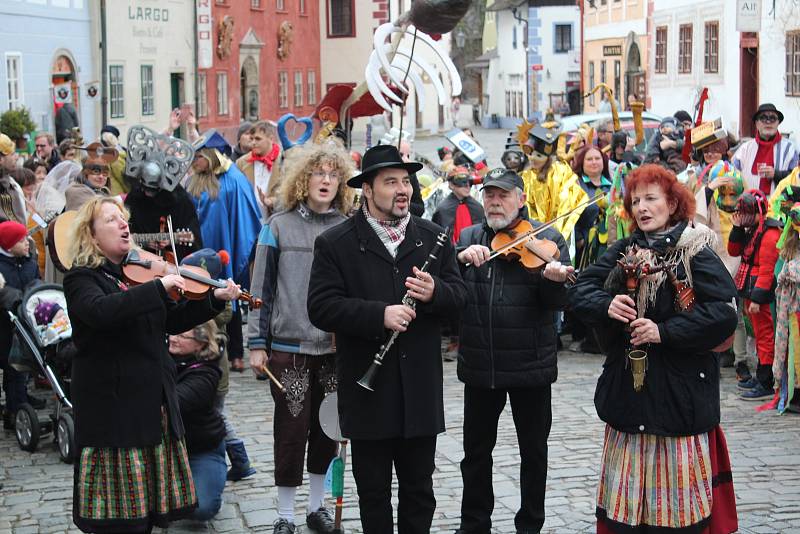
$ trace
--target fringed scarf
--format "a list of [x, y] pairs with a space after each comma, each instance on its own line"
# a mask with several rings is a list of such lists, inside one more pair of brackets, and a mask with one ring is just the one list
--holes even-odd
[[362, 207], [363, 213], [368, 223], [376, 233], [392, 257], [396, 257], [397, 250], [404, 239], [408, 223], [410, 219], [410, 213], [407, 213], [403, 218], [395, 220], [379, 220], [371, 215], [365, 203]]
[[[690, 262], [694, 256], [707, 246], [713, 250], [718, 238], [715, 232], [701, 224], [695, 222], [695, 226], [687, 226], [681, 235], [677, 244], [662, 257], [658, 257], [654, 250], [641, 248], [637, 250], [636, 255], [638, 259], [651, 265], [656, 265], [663, 262], [680, 264], [683, 266], [686, 278], [685, 282], [689, 287], [693, 286]], [[662, 271], [643, 277], [639, 282], [636, 305], [637, 313], [640, 318], [644, 316], [648, 308], [655, 304], [659, 289], [667, 279], [667, 273]], [[671, 230], [647, 236], [648, 243], [652, 243], [665, 236]], [[620, 266], [614, 268], [609, 278], [614, 277], [624, 276]]]

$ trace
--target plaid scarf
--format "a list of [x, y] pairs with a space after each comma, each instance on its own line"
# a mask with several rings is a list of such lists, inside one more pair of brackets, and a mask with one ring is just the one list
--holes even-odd
[[380, 220], [372, 216], [369, 212], [365, 203], [362, 207], [363, 214], [368, 222], [388, 251], [392, 258], [396, 257], [397, 250], [404, 239], [408, 223], [410, 219], [410, 213], [407, 213], [403, 218], [396, 220]]

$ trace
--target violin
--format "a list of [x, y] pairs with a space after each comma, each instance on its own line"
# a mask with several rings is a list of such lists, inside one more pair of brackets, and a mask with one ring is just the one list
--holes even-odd
[[[514, 226], [498, 231], [491, 242], [491, 249], [496, 253], [501, 255], [509, 261], [517, 261], [530, 272], [535, 272], [541, 269], [548, 263], [559, 260], [560, 254], [558, 246], [555, 242], [547, 239], [534, 237], [534, 226], [527, 219], [520, 219]], [[566, 276], [570, 282], [574, 283], [576, 279], [574, 273], [570, 273]], [[530, 236], [526, 239], [519, 239], [524, 235]]]
[[[178, 267], [161, 256], [139, 249], [132, 249], [128, 254], [123, 263], [122, 270], [126, 281], [132, 285], [140, 285], [171, 274], [178, 274], [185, 279], [185, 289], [181, 292], [174, 290], [169, 292], [170, 297], [176, 300], [182, 297], [192, 300], [202, 300], [210, 290], [226, 288], [227, 282], [212, 279], [207, 271], [197, 266], [182, 266]], [[247, 302], [252, 309], [261, 308], [262, 300], [253, 296], [247, 292], [242, 291], [239, 299]]]

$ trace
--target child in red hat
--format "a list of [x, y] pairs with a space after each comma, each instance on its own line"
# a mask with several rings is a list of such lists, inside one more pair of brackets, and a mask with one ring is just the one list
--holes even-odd
[[17, 313], [16, 304], [21, 298], [21, 293], [35, 280], [39, 279], [38, 263], [30, 254], [30, 243], [25, 226], [15, 221], [0, 222], [0, 274], [3, 278], [2, 298], [0, 298], [0, 335], [0, 367], [3, 371], [3, 387], [6, 397], [6, 405], [4, 415], [4, 428], [13, 428], [13, 422], [16, 411], [22, 403], [30, 403], [36, 408], [42, 408], [43, 401], [28, 396], [26, 388], [27, 375], [17, 371], [9, 364], [8, 360], [12, 339], [12, 326], [5, 310]]

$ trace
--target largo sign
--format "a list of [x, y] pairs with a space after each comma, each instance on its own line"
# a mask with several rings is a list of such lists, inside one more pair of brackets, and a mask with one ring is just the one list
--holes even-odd
[[213, 40], [211, 10], [211, 0], [197, 0], [197, 22], [196, 26], [197, 30], [198, 54], [198, 68], [203, 69], [211, 68], [213, 63]]

